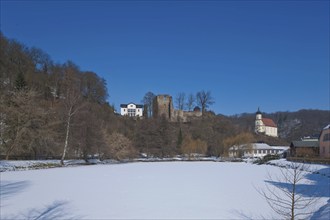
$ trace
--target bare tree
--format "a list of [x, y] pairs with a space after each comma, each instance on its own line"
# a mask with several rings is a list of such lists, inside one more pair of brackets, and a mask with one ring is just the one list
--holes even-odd
[[192, 93], [188, 95], [186, 106], [188, 111], [192, 111], [193, 110], [196, 99], [194, 95]]
[[144, 107], [146, 110], [148, 115], [146, 116], [150, 118], [152, 117], [153, 107], [153, 101], [155, 97], [155, 94], [149, 91], [149, 92], [146, 93], [142, 101], [144, 105]]
[[177, 107], [179, 110], [184, 110], [185, 97], [185, 93], [183, 92], [181, 92], [177, 94], [175, 99]]
[[181, 148], [182, 153], [187, 155], [190, 161], [191, 157], [195, 154], [200, 154], [205, 155], [207, 151], [207, 144], [206, 142], [199, 139], [194, 139], [190, 136], [188, 134], [183, 140]]
[[79, 72], [78, 67], [76, 67], [73, 63], [69, 62], [65, 65], [65, 74], [63, 83], [65, 88], [64, 106], [67, 115], [65, 120], [66, 124], [66, 128], [65, 141], [63, 149], [63, 153], [61, 159], [61, 164], [64, 165], [64, 160], [67, 152], [70, 132], [72, 118], [83, 106], [82, 98], [82, 94], [80, 90], [81, 84], [81, 80], [79, 77]]
[[1, 144], [4, 149], [6, 153], [6, 160], [8, 160], [10, 156], [15, 149], [20, 153], [22, 151], [21, 146], [26, 144], [31, 140], [28, 137], [31, 131], [36, 130], [36, 125], [39, 121], [42, 115], [38, 104], [37, 103], [37, 93], [32, 90], [21, 90], [14, 93], [3, 96], [0, 103], [1, 127]]
[[214, 100], [212, 96], [211, 97], [211, 92], [209, 91], [205, 92], [204, 90], [201, 91], [196, 94], [197, 104], [201, 107], [203, 114], [209, 106], [213, 104], [214, 104]]
[[136, 150], [135, 150], [131, 141], [121, 133], [114, 132], [114, 133], [107, 137], [106, 139], [108, 148], [106, 148], [104, 153], [106, 158], [113, 158], [117, 160], [121, 160], [125, 159], [134, 158], [137, 154]]
[[311, 215], [311, 214], [315, 212], [312, 207], [319, 198], [312, 192], [310, 188], [299, 186], [304, 179], [305, 171], [310, 169], [305, 164], [297, 163], [292, 162], [290, 166], [280, 167], [280, 176], [274, 177], [269, 174], [266, 182], [266, 186], [265, 190], [257, 190], [266, 200], [269, 206], [278, 214], [284, 219], [288, 219], [292, 220], [297, 219], [304, 219]]

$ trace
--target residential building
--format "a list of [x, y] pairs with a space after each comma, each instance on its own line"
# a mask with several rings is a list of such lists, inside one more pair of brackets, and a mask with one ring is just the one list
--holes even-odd
[[262, 117], [262, 114], [258, 107], [258, 111], [256, 112], [255, 127], [255, 132], [258, 133], [268, 135], [266, 136], [278, 137], [278, 131], [277, 126], [272, 119]]
[[289, 148], [288, 146], [271, 146], [265, 143], [253, 143], [249, 144], [245, 144], [237, 146], [236, 145], [234, 146], [229, 149], [229, 157], [243, 157], [256, 158], [254, 157], [262, 158], [266, 155], [280, 155], [285, 154], [283, 153], [290, 149]]
[[320, 146], [319, 153], [321, 158], [330, 158], [330, 124], [326, 126], [321, 132], [319, 140], [319, 148]]
[[122, 104], [120, 105], [121, 109], [121, 114], [122, 116], [137, 117], [142, 117], [143, 115], [143, 105], [131, 103], [127, 104]]

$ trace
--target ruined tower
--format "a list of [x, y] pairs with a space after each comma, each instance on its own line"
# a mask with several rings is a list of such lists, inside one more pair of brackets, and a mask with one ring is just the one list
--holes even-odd
[[158, 95], [154, 98], [153, 105], [153, 115], [155, 118], [163, 116], [170, 121], [173, 121], [174, 119], [174, 114], [173, 101], [171, 96], [169, 95]]
[[202, 113], [198, 107], [193, 110], [195, 111], [190, 111], [176, 110], [174, 109], [173, 104], [172, 96], [168, 95], [158, 95], [154, 98], [153, 103], [153, 116], [154, 118], [165, 117], [168, 121], [173, 122], [188, 122], [195, 119], [202, 117]]

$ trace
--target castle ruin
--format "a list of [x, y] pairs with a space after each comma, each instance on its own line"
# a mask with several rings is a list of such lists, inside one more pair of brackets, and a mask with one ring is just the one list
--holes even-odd
[[153, 103], [153, 116], [156, 118], [161, 117], [165, 117], [168, 121], [175, 122], [187, 122], [191, 121], [191, 119], [195, 118], [203, 116], [202, 115], [202, 113], [198, 107], [195, 108], [194, 111], [190, 111], [176, 110], [174, 109], [173, 104], [172, 96], [168, 95], [158, 95], [154, 98]]

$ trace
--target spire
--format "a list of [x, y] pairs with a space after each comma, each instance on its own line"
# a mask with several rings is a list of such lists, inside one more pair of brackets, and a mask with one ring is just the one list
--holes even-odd
[[258, 106], [258, 109], [256, 113], [257, 114], [261, 114], [260, 108]]

